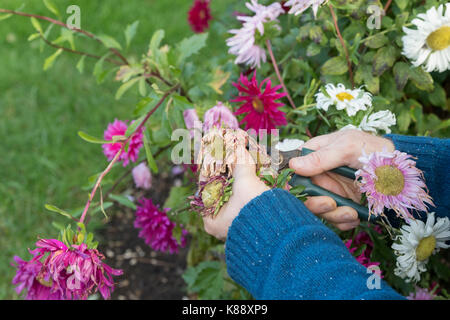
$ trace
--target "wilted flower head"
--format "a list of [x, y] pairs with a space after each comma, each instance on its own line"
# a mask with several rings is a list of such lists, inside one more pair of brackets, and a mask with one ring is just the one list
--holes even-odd
[[191, 201], [191, 205], [193, 209], [198, 211], [204, 216], [210, 216], [208, 215], [216, 216], [222, 205], [228, 201], [232, 193], [231, 188], [233, 179], [228, 179], [223, 176], [215, 176], [205, 181], [199, 182], [199, 189], [195, 196], [189, 198], [193, 200]]
[[168, 209], [160, 210], [159, 206], [156, 206], [151, 199], [143, 198], [139, 201], [136, 212], [136, 218], [134, 223], [134, 227], [140, 229], [139, 236], [146, 241], [144, 242], [155, 250], [165, 252], [169, 251], [172, 254], [177, 253], [180, 247], [184, 247], [186, 244], [186, 239], [187, 231], [183, 229], [182, 230], [179, 244], [173, 235], [173, 231], [176, 225], [176, 224], [169, 219], [167, 215]]
[[393, 273], [409, 282], [412, 281], [416, 282], [420, 280], [420, 273], [426, 271], [426, 265], [431, 255], [436, 253], [442, 249], [450, 247], [446, 242], [450, 239], [450, 221], [448, 217], [435, 219], [434, 213], [428, 214], [426, 223], [419, 220], [409, 220], [407, 224], [402, 226], [400, 233], [392, 247], [397, 256], [396, 268]]
[[[264, 49], [260, 44], [256, 43], [256, 37], [262, 37], [264, 34], [264, 24], [271, 22], [276, 22], [277, 17], [284, 12], [281, 6], [278, 2], [273, 3], [268, 6], [261, 5], [255, 0], [251, 0], [251, 2], [246, 3], [247, 8], [256, 14], [253, 16], [240, 15], [236, 18], [244, 23], [240, 29], [235, 29], [228, 31], [235, 35], [227, 40], [227, 44], [230, 48], [229, 53], [237, 56], [235, 62], [236, 64], [245, 63], [253, 67], [260, 67], [261, 63], [266, 61], [266, 54]], [[275, 24], [274, 28], [278, 28]]]
[[220, 128], [237, 129], [239, 126], [238, 122], [236, 118], [233, 114], [231, 110], [221, 102], [218, 102], [216, 106], [213, 107], [206, 111], [203, 117], [204, 119], [203, 129], [206, 133], [213, 127]]
[[150, 171], [146, 164], [142, 162], [132, 170], [132, 174], [135, 184], [137, 188], [142, 188], [147, 190], [151, 188], [152, 182], [152, 176]]
[[425, 190], [426, 186], [423, 178], [423, 174], [415, 165], [415, 161], [411, 160], [411, 156], [396, 150], [391, 153], [386, 151], [376, 152], [368, 155], [363, 152], [363, 156], [358, 159], [363, 164], [363, 168], [355, 173], [360, 192], [365, 193], [367, 197], [370, 214], [378, 215], [382, 215], [385, 208], [394, 210], [397, 214], [405, 219], [412, 217], [408, 210], [428, 211], [426, 203], [433, 205], [431, 198]]
[[[78, 245], [73, 244], [69, 246], [58, 240], [54, 239], [40, 239], [36, 244], [36, 249], [30, 252], [34, 257], [28, 262], [24, 262], [23, 260], [15, 259], [18, 264], [16, 277], [14, 278], [13, 283], [20, 284], [18, 288], [32, 290], [26, 296], [30, 298], [45, 299], [63, 299], [67, 300], [74, 299], [87, 299], [89, 295], [99, 291], [104, 298], [108, 299], [114, 288], [113, 275], [121, 275], [123, 271], [114, 269], [101, 261], [105, 257], [96, 249], [89, 249], [85, 243]], [[34, 281], [37, 281], [42, 285], [49, 288], [48, 290], [40, 286]], [[36, 274], [33, 282], [31, 280], [33, 274]], [[24, 286], [22, 280], [26, 283]]]
[[201, 33], [205, 31], [205, 30], [209, 28], [209, 22], [212, 18], [209, 5], [210, 0], [195, 0], [191, 8], [188, 13], [188, 21], [193, 31], [197, 33]]
[[283, 86], [279, 85], [272, 87], [271, 85], [271, 81], [268, 77], [259, 84], [256, 78], [256, 71], [250, 81], [242, 75], [240, 77], [239, 82], [232, 84], [239, 90], [239, 96], [235, 98], [232, 102], [243, 102], [242, 106], [237, 110], [235, 114], [247, 114], [241, 121], [241, 124], [245, 122], [245, 129], [253, 129], [257, 131], [261, 129], [270, 130], [282, 125], [287, 125], [286, 114], [278, 109], [285, 104], [274, 101], [283, 98], [287, 93], [280, 93], [276, 92]]
[[[119, 157], [119, 161], [122, 161], [124, 167], [127, 166], [130, 160], [136, 163], [138, 156], [139, 152], [143, 145], [143, 134], [141, 129], [140, 131], [135, 133], [128, 144], [128, 149], [126, 152], [124, 149]], [[112, 141], [114, 136], [124, 136], [128, 128], [127, 124], [124, 122], [116, 119], [113, 123], [109, 124], [104, 134], [104, 140]], [[122, 147], [121, 141], [116, 143], [103, 144], [102, 147], [104, 152], [109, 162], [113, 159]]]
[[386, 133], [390, 133], [391, 131], [389, 127], [396, 124], [396, 118], [394, 114], [388, 110], [384, 110], [372, 114], [368, 116], [364, 116], [359, 126], [363, 130], [369, 132], [377, 133], [377, 130], [382, 130], [386, 132]]

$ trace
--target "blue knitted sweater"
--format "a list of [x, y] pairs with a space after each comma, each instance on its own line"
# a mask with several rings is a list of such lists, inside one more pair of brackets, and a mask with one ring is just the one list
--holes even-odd
[[[228, 272], [233, 279], [244, 287], [257, 299], [404, 299], [397, 293], [383, 281], [378, 289], [370, 285], [372, 273], [354, 259], [339, 237], [318, 219], [297, 199], [286, 191], [279, 189], [274, 189], [265, 192], [248, 203], [241, 211], [230, 227], [226, 242], [226, 260]], [[436, 216], [447, 216], [449, 211], [450, 171], [446, 166], [450, 159], [450, 139], [443, 140], [430, 138], [389, 135], [398, 150], [408, 153], [418, 158], [417, 166], [423, 170], [428, 187], [436, 205]]]

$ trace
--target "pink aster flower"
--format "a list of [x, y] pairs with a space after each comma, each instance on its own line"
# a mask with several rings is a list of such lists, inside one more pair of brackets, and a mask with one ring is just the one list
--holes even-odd
[[145, 189], [147, 190], [151, 188], [152, 184], [152, 176], [150, 171], [146, 164], [142, 162], [132, 170], [132, 174], [136, 187], [139, 188]]
[[178, 247], [185, 247], [187, 231], [183, 229], [180, 240], [180, 245], [173, 235], [173, 230], [176, 224], [170, 220], [167, 215], [168, 209], [160, 210], [159, 206], [154, 205], [151, 199], [143, 198], [139, 201], [140, 205], [137, 207], [136, 214], [136, 218], [134, 224], [135, 228], [141, 229], [138, 236], [145, 240], [145, 243], [151, 246], [155, 250], [164, 252], [168, 250], [171, 254], [178, 253]]
[[426, 185], [424, 181], [423, 174], [415, 165], [415, 161], [411, 160], [411, 156], [396, 150], [392, 153], [385, 151], [377, 152], [368, 155], [363, 152], [363, 156], [358, 160], [363, 163], [363, 168], [355, 173], [360, 192], [366, 193], [370, 214], [379, 215], [383, 214], [384, 208], [392, 209], [400, 216], [406, 219], [412, 217], [408, 210], [427, 211], [428, 209], [426, 203], [434, 205], [431, 198], [426, 191]]
[[[114, 269], [101, 261], [105, 257], [95, 249], [88, 249], [85, 243], [78, 245], [67, 246], [61, 241], [54, 239], [40, 239], [36, 244], [36, 249], [29, 252], [34, 256], [29, 262], [26, 262], [15, 259], [18, 264], [16, 267], [18, 269], [13, 283], [19, 284], [18, 289], [28, 288], [27, 298], [46, 299], [62, 299], [66, 300], [75, 299], [87, 299], [89, 295], [99, 291], [104, 299], [108, 299], [114, 288], [113, 275], [121, 275], [123, 271]], [[43, 286], [48, 287], [48, 290], [37, 285], [34, 281], [38, 281]]]
[[206, 133], [213, 127], [220, 128], [222, 127], [230, 129], [237, 129], [239, 126], [238, 122], [236, 118], [233, 114], [232, 111], [221, 102], [218, 102], [216, 106], [213, 107], [206, 111], [204, 115], [204, 120], [203, 129]]
[[239, 96], [235, 98], [232, 102], [243, 102], [240, 108], [234, 114], [247, 114], [241, 121], [241, 124], [246, 123], [245, 130], [251, 128], [257, 131], [261, 129], [265, 129], [269, 131], [277, 126], [287, 125], [285, 113], [277, 109], [285, 104], [276, 102], [274, 101], [286, 96], [286, 93], [280, 93], [276, 92], [283, 86], [280, 85], [272, 87], [271, 84], [271, 80], [267, 78], [258, 84], [255, 71], [254, 75], [250, 81], [242, 75], [240, 76], [239, 83], [233, 83], [233, 86], [237, 88], [239, 92]]
[[411, 292], [406, 298], [409, 300], [433, 300], [436, 296], [436, 295], [427, 289], [421, 288], [416, 286], [415, 291], [416, 292]]
[[[122, 153], [119, 157], [119, 161], [122, 161], [124, 167], [127, 166], [130, 160], [134, 162], [137, 162], [139, 152], [143, 145], [143, 135], [142, 130], [134, 134], [129, 143], [127, 151], [123, 150]], [[128, 128], [127, 124], [124, 122], [116, 119], [113, 123], [109, 124], [104, 134], [104, 139], [109, 141], [112, 140], [114, 136], [124, 136]], [[121, 149], [122, 143], [118, 142], [117, 143], [103, 144], [102, 147], [104, 152], [109, 162], [113, 159], [119, 150]]]
[[191, 8], [188, 13], [188, 21], [193, 31], [197, 33], [201, 33], [205, 31], [205, 30], [209, 28], [209, 22], [212, 18], [209, 5], [209, 0], [195, 0]]

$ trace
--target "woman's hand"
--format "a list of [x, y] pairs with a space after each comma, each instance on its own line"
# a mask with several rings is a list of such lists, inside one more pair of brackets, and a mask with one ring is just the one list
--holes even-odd
[[[340, 166], [348, 166], [355, 169], [360, 169], [361, 165], [358, 159], [362, 154], [362, 149], [367, 153], [382, 151], [384, 147], [390, 152], [395, 150], [393, 143], [388, 139], [380, 137], [357, 130], [344, 130], [330, 134], [319, 136], [311, 139], [302, 146], [316, 151], [315, 152], [303, 157], [291, 159], [289, 165], [299, 175], [310, 177], [313, 183], [344, 197], [349, 198], [359, 203], [361, 195], [355, 185], [353, 180], [341, 176], [327, 171], [331, 170]], [[350, 207], [337, 207], [336, 203], [332, 198], [324, 196], [319, 196], [315, 197], [309, 197], [305, 204], [307, 208], [319, 217], [323, 218], [341, 230], [351, 230], [360, 224], [356, 210]]]

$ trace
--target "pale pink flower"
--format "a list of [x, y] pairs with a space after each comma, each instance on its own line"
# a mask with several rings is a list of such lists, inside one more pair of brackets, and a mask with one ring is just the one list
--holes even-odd
[[204, 119], [203, 130], [207, 133], [212, 127], [221, 128], [221, 127], [229, 129], [237, 129], [239, 126], [238, 122], [236, 118], [233, 114], [232, 111], [221, 102], [218, 102], [217, 105], [209, 109], [204, 115]]
[[150, 171], [146, 164], [142, 162], [132, 170], [132, 174], [135, 184], [137, 188], [141, 188], [147, 190], [151, 188], [152, 184], [152, 176]]
[[191, 139], [193, 136], [194, 138], [194, 131], [197, 127], [195, 126], [200, 124], [200, 121], [198, 116], [196, 110], [192, 108], [193, 109], [188, 109], [184, 110], [183, 115], [186, 127], [190, 132]]
[[405, 219], [413, 217], [408, 210], [427, 211], [427, 204], [433, 205], [432, 199], [427, 193], [422, 171], [417, 168], [415, 161], [411, 160], [411, 156], [396, 150], [391, 153], [385, 150], [381, 152], [376, 152], [368, 155], [363, 152], [363, 156], [358, 159], [363, 164], [363, 168], [357, 171], [355, 175], [360, 192], [366, 194], [370, 213], [377, 216], [382, 214], [385, 208], [394, 210], [398, 215]]
[[436, 296], [436, 295], [427, 289], [421, 288], [416, 286], [415, 291], [416, 292], [411, 292], [406, 298], [409, 300], [433, 300]]

